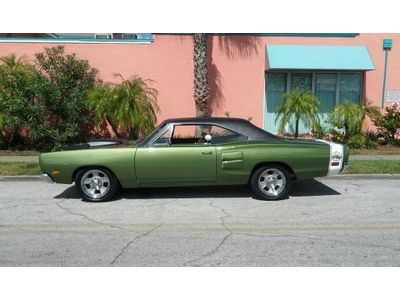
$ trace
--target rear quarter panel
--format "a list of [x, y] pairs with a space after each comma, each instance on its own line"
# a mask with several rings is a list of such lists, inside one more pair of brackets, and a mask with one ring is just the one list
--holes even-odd
[[[113, 172], [119, 180], [123, 187], [136, 187], [136, 175], [134, 169], [134, 159], [136, 151], [136, 148], [115, 148], [105, 149], [91, 149], [54, 152], [41, 154], [39, 161], [42, 172], [49, 174], [56, 183], [63, 183], [70, 184], [74, 180], [73, 175], [76, 170], [83, 167], [94, 166], [107, 168]], [[53, 170], [59, 170], [60, 174], [56, 176], [51, 175]]]
[[328, 171], [330, 151], [329, 145], [318, 143], [303, 141], [270, 140], [272, 141], [252, 141], [228, 144], [216, 146], [217, 154], [217, 174], [218, 182], [222, 184], [243, 184], [248, 182], [252, 172], [257, 165], [265, 163], [279, 163], [287, 165], [293, 172], [297, 179], [305, 179], [323, 176], [326, 176]]

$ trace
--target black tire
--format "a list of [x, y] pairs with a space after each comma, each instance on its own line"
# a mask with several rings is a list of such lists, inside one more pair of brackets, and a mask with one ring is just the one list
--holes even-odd
[[[104, 168], [98, 167], [89, 167], [83, 169], [78, 172], [75, 178], [75, 185], [82, 197], [82, 201], [93, 202], [104, 202], [112, 200], [119, 188], [119, 183], [117, 179], [112, 172]], [[98, 180], [95, 184], [94, 182], [85, 184], [84, 181], [86, 179], [91, 180], [92, 177], [95, 181], [94, 175], [90, 176], [91, 171], [93, 175], [94, 174], [98, 174]], [[93, 196], [88, 190], [94, 190]], [[91, 188], [91, 184], [96, 185], [96, 187]], [[104, 187], [105, 189], [103, 193], [101, 191]], [[99, 186], [101, 188], [96, 190]]]
[[[278, 164], [267, 164], [258, 168], [253, 174], [251, 178], [250, 183], [251, 188], [257, 199], [264, 200], [278, 200], [286, 198], [292, 187], [293, 183], [293, 176], [291, 172], [286, 168]], [[266, 180], [266, 185], [263, 189], [260, 185], [263, 185], [264, 180]], [[284, 184], [279, 185], [281, 178]], [[272, 195], [275, 191], [277, 195]], [[277, 190], [276, 187], [280, 187]]]

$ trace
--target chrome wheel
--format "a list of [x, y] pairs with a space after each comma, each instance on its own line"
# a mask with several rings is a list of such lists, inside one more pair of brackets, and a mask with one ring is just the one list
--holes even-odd
[[103, 197], [109, 192], [111, 184], [110, 183], [110, 179], [108, 175], [104, 171], [97, 169], [93, 169], [84, 173], [80, 180], [80, 184], [82, 192], [88, 197], [92, 199], [98, 199]]
[[269, 196], [277, 196], [283, 191], [284, 191], [286, 184], [286, 178], [285, 174], [281, 171], [277, 169], [273, 168], [269, 168], [264, 171], [259, 175], [258, 180], [258, 186], [261, 192], [266, 195]]

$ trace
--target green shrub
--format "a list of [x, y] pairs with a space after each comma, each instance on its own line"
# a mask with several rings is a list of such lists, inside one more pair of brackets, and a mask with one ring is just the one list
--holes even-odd
[[322, 123], [318, 121], [317, 123], [316, 121], [312, 129], [312, 133], [315, 138], [320, 139], [326, 138], [326, 137], [330, 131], [328, 127], [328, 126], [321, 124]]
[[1, 58], [0, 73], [0, 129], [2, 142], [5, 148], [24, 148], [28, 147], [43, 150], [58, 149], [64, 145], [84, 139], [92, 123], [93, 116], [89, 112], [86, 103], [87, 92], [95, 85], [97, 70], [90, 67], [88, 61], [77, 58], [75, 54], [66, 54], [62, 46], [47, 48], [42, 52], [36, 54], [34, 64], [29, 63], [25, 58], [16, 59], [15, 54]]
[[15, 55], [9, 55], [0, 59], [0, 134], [1, 142], [4, 148], [21, 148], [27, 142], [23, 131], [40, 116], [40, 109], [39, 104], [35, 105], [35, 95], [33, 89], [35, 79], [33, 66], [29, 63], [25, 57], [17, 59]]
[[379, 116], [373, 120], [378, 129], [379, 134], [388, 142], [396, 140], [396, 135], [400, 129], [400, 111], [399, 106], [397, 103], [389, 107], [384, 108], [386, 112], [383, 116]]
[[75, 54], [66, 54], [62, 46], [47, 48], [42, 52], [36, 54], [35, 79], [34, 91], [36, 96], [36, 101], [42, 109], [40, 118], [34, 121], [30, 128], [30, 139], [36, 146], [42, 149], [57, 149], [67, 144], [77, 142], [83, 140], [93, 121], [93, 115], [89, 113], [86, 103], [87, 93], [95, 84], [98, 71], [90, 66], [87, 60], [78, 59]]
[[95, 115], [95, 121], [97, 125], [101, 124], [105, 119], [108, 122], [117, 137], [122, 138], [136, 139], [146, 135], [154, 129], [157, 120], [156, 113], [159, 109], [157, 103], [158, 91], [152, 87], [152, 81], [143, 79], [137, 76], [125, 80], [120, 74], [115, 75], [123, 81], [119, 84], [101, 83], [91, 90], [88, 96], [88, 106]]
[[377, 141], [367, 135], [367, 134], [360, 133], [351, 136], [347, 144], [350, 148], [355, 149], [376, 149], [379, 145]]
[[376, 107], [368, 105], [370, 104], [363, 105], [354, 103], [349, 100], [345, 100], [342, 104], [335, 106], [329, 116], [328, 121], [332, 128], [332, 134], [337, 137], [340, 141], [344, 142], [348, 142], [351, 136], [360, 134], [362, 131], [362, 127], [367, 116], [372, 119], [376, 118], [377, 115], [379, 115], [379, 109]]
[[389, 145], [390, 144], [394, 146], [399, 146], [400, 148], [400, 139], [394, 139], [396, 140], [389, 141]]

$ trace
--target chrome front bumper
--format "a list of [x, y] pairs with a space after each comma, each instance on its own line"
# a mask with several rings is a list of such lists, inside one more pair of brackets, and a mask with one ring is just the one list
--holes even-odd
[[49, 183], [54, 183], [54, 182], [50, 176], [47, 174], [45, 173], [41, 175], [41, 179], [46, 182]]

